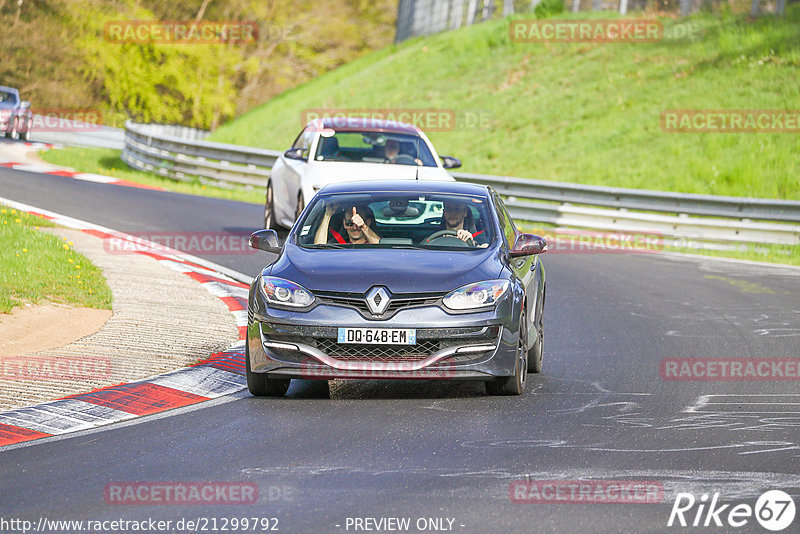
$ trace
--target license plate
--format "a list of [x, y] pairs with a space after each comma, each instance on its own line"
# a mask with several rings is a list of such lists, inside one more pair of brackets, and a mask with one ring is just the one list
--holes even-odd
[[364, 328], [338, 328], [338, 343], [361, 344], [381, 344], [404, 345], [416, 345], [416, 329], [386, 329]]

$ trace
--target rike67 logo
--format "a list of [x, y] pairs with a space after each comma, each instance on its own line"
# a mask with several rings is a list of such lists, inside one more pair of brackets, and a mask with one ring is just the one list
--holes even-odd
[[709, 503], [709, 494], [703, 494], [698, 500], [692, 493], [678, 493], [670, 514], [667, 526], [679, 526], [707, 527], [711, 526], [733, 528], [740, 528], [748, 524], [754, 516], [761, 527], [773, 532], [782, 531], [791, 525], [795, 517], [796, 509], [795, 504], [791, 496], [781, 490], [771, 490], [762, 494], [757, 500], [754, 508], [745, 503], [735, 504], [718, 504], [719, 498], [719, 493], [715, 493]]

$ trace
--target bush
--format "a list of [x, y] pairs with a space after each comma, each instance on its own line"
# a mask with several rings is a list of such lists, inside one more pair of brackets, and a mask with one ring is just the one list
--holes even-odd
[[563, 12], [566, 8], [564, 0], [543, 0], [535, 7], [534, 12], [537, 18], [540, 19], [547, 18]]

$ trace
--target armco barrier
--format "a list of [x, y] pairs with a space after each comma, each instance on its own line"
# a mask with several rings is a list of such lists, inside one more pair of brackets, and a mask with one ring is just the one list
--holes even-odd
[[[796, 201], [690, 194], [574, 184], [521, 178], [464, 173], [453, 173], [455, 179], [489, 185], [506, 197], [509, 210], [517, 220], [554, 224], [560, 226], [636, 232], [654, 232], [664, 236], [701, 241], [800, 245], [800, 225], [790, 223], [800, 223], [800, 202]], [[221, 183], [264, 187], [268, 178], [271, 167], [280, 155], [279, 151], [210, 142], [198, 138], [198, 131], [174, 126], [146, 125], [127, 122], [125, 129], [125, 146], [121, 158], [132, 167], [181, 180], [197, 178]]]

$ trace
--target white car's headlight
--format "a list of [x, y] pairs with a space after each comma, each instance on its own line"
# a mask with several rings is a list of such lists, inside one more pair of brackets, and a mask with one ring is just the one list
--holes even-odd
[[260, 282], [262, 291], [269, 304], [273, 304], [281, 306], [298, 307], [306, 307], [314, 303], [315, 298], [313, 294], [302, 286], [291, 281], [280, 278], [267, 276], [262, 276]]
[[451, 292], [443, 298], [443, 303], [447, 308], [458, 311], [483, 308], [493, 306], [507, 293], [510, 283], [506, 280], [490, 280], [466, 285], [459, 288]]

